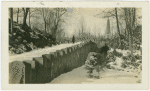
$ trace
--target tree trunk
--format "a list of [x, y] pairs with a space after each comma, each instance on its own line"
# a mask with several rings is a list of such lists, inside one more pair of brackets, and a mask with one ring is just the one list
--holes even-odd
[[117, 27], [118, 33], [120, 38], [119, 39], [120, 45], [121, 43], [121, 38], [119, 26], [118, 17], [117, 12], [117, 8], [115, 8], [115, 13], [116, 17]]
[[9, 25], [11, 29], [12, 30], [10, 30], [13, 35], [13, 8], [9, 8], [9, 17], [10, 21], [9, 19], [10, 24], [9, 22], [10, 25]]
[[126, 27], [128, 34], [129, 45], [129, 49], [131, 52], [132, 58], [133, 56], [133, 46], [132, 48], [133, 40], [133, 31], [134, 27], [133, 29], [134, 25], [135, 17], [135, 12], [131, 9], [133, 8], [126, 9], [125, 7], [124, 11], [125, 9], [126, 23]]
[[23, 21], [23, 26], [24, 26], [28, 25], [26, 24], [27, 12], [24, 16]]
[[46, 20], [45, 22], [45, 34], [46, 32]]
[[30, 9], [29, 12], [29, 26], [31, 26], [30, 23]]
[[129, 40], [129, 27], [128, 22], [129, 24], [128, 20], [129, 16], [128, 18], [128, 13], [126, 8], [124, 8], [125, 16], [126, 28], [125, 33], [126, 31], [125, 36], [127, 36], [128, 34], [128, 38]]
[[127, 29], [125, 29], [125, 39], [126, 37]]
[[56, 25], [53, 31], [52, 35], [55, 42], [56, 42], [56, 37], [57, 29], [57, 25]]
[[26, 21], [29, 8], [26, 8], [26, 10], [24, 10], [24, 14], [23, 23], [23, 27], [26, 27], [27, 26]]
[[131, 12], [132, 12], [132, 27], [131, 25], [132, 29], [132, 45], [133, 43], [133, 37], [135, 26], [135, 22], [136, 12], [135, 14], [136, 9], [134, 7]]
[[19, 9], [18, 7], [17, 18], [17, 22], [18, 24], [18, 19]]
[[134, 7], [132, 10], [133, 18], [132, 23], [132, 27], [135, 28], [135, 19], [136, 13], [135, 15], [136, 9]]
[[135, 18], [134, 14], [135, 14], [132, 8], [129, 10], [130, 20], [130, 47], [132, 57], [133, 55], [133, 46], [132, 48], [133, 44], [133, 34], [134, 24]]

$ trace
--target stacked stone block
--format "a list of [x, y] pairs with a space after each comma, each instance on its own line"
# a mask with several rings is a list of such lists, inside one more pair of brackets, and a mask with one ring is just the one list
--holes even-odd
[[90, 41], [91, 42], [81, 43], [79, 44], [74, 46], [59, 50], [56, 50], [58, 51], [47, 54], [43, 54], [42, 57], [36, 57], [32, 59], [34, 60], [16, 61], [9, 63], [9, 83], [12, 84], [18, 84], [22, 83], [25, 84], [29, 84], [39, 83], [39, 84], [51, 82], [52, 80], [62, 74], [70, 71], [73, 70], [73, 69], [81, 66], [84, 65], [85, 62], [89, 52], [98, 50], [97, 49], [97, 45], [94, 43]]

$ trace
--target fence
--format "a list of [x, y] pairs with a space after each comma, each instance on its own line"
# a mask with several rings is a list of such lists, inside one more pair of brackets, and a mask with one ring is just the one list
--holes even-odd
[[91, 42], [81, 43], [77, 45], [60, 50], [58, 50], [49, 54], [43, 54], [42, 57], [37, 57], [32, 59], [34, 60], [25, 60], [21, 62], [19, 61], [14, 61], [10, 63], [9, 64], [9, 83], [12, 84], [22, 84], [20, 83], [27, 84], [32, 84], [37, 83], [41, 84], [42, 83], [46, 83], [50, 82], [55, 78], [62, 74], [70, 71], [74, 69], [75, 68], [79, 67], [83, 65], [86, 59], [89, 52], [96, 51], [97, 49], [97, 45], [94, 43], [90, 41]]

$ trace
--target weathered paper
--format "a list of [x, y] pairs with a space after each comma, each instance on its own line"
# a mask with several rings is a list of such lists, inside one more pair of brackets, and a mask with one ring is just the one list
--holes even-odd
[[[148, 34], [149, 26], [149, 11], [148, 6], [149, 8], [148, 2], [129, 2], [131, 1], [127, 2], [98, 2], [90, 1], [88, 2], [2, 2], [1, 11], [1, 20], [2, 26], [1, 30], [2, 50], [1, 54], [2, 58], [1, 65], [2, 69], [1, 72], [2, 80], [1, 82], [3, 91], [4, 90], [50, 90], [54, 89], [59, 90], [71, 90], [69, 89], [76, 90], [147, 90], [149, 85], [149, 61], [149, 50], [148, 52], [149, 46], [149, 32]], [[101, 8], [128, 7], [133, 7], [142, 8], [142, 83], [140, 84], [134, 84], [130, 83], [124, 84], [117, 83], [111, 84], [106, 83], [106, 84], [101, 83], [99, 84], [55, 84], [9, 84], [9, 54], [8, 50], [9, 46], [8, 31], [8, 8], [10, 8], [11, 7], [15, 8], [20, 7], [30, 7], [34, 8], [41, 7], [39, 8], [49, 7], [51, 8], [58, 7], [85, 8]]]

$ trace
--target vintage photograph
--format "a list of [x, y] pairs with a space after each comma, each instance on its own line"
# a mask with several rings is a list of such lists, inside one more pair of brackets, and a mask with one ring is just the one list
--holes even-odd
[[88, 8], [58, 7], [54, 8], [44, 7], [10, 7], [8, 10], [8, 24], [9, 49], [9, 84], [141, 84], [142, 82], [142, 17], [142, 8], [136, 7], [130, 7], [96, 8]]

